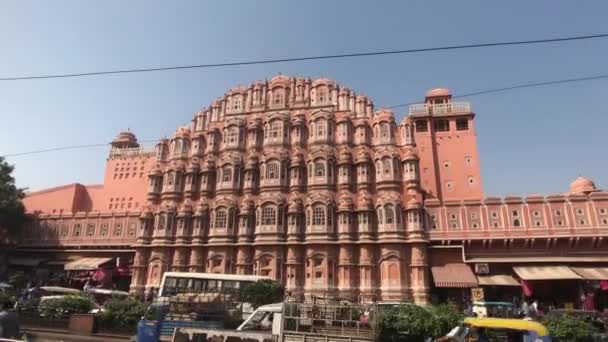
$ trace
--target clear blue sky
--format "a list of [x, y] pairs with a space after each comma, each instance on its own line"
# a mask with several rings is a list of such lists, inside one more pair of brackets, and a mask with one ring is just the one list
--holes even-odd
[[[454, 44], [608, 33], [607, 1], [282, 1], [97, 1], [4, 1], [0, 6], [0, 77], [207, 63], [447, 45]], [[51, 80], [0, 82], [0, 155], [67, 145], [109, 142], [119, 131], [129, 127], [141, 139], [157, 139], [192, 119], [192, 114], [235, 85], [271, 77], [277, 73], [329, 77], [372, 98], [377, 108], [422, 99], [427, 88], [446, 85], [456, 94], [522, 83], [607, 73], [608, 39], [551, 45], [511, 47], [280, 64]], [[563, 192], [579, 173], [595, 180], [599, 186], [608, 187], [607, 156], [608, 80], [506, 92], [469, 98], [475, 109], [484, 188], [487, 195]], [[102, 182], [107, 147], [47, 153], [8, 158], [16, 166], [17, 183], [32, 190], [74, 182], [89, 184]], [[396, 112], [401, 118], [405, 109]]]

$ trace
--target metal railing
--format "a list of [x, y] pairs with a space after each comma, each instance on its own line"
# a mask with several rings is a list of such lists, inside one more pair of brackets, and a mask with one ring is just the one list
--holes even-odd
[[451, 103], [435, 104], [429, 104], [425, 103], [415, 104], [409, 106], [409, 115], [438, 115], [455, 113], [465, 114], [473, 112], [471, 106], [469, 102], [449, 102]]

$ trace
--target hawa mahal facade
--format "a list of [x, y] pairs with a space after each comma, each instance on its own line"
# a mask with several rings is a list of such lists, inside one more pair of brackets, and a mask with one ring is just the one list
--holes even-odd
[[283, 283], [289, 296], [302, 300], [311, 296], [340, 298], [355, 301], [407, 299], [426, 304], [434, 287], [477, 287], [475, 273], [504, 273], [505, 267], [541, 262], [545, 265], [602, 265], [608, 261], [605, 237], [608, 233], [608, 193], [596, 189], [592, 181], [579, 176], [567, 192], [545, 196], [483, 197], [473, 112], [469, 102], [454, 102], [448, 89], [434, 88], [398, 122], [391, 110], [374, 110], [372, 100], [330, 80], [281, 76], [232, 89], [208, 107], [195, 114], [190, 125], [179, 127], [170, 139], [161, 139], [152, 151], [141, 148], [133, 132], [121, 132], [111, 143], [103, 185], [73, 184], [30, 193], [24, 201], [29, 211], [37, 214], [37, 221], [26, 228], [14, 254], [17, 258], [32, 257], [65, 262], [106, 257], [115, 258], [130, 268], [130, 292], [142, 294], [158, 287], [164, 271], [252, 274], [269, 276]]

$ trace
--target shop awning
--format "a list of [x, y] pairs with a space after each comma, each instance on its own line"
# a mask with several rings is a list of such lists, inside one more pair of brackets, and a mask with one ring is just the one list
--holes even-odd
[[53, 260], [45, 262], [45, 265], [52, 266], [63, 266], [70, 262], [67, 260]]
[[72, 271], [77, 270], [96, 270], [100, 266], [113, 260], [115, 258], [82, 258], [65, 264], [64, 269]]
[[469, 266], [465, 264], [447, 264], [443, 266], [435, 266], [431, 267], [431, 271], [435, 286], [441, 288], [466, 288], [477, 287], [478, 283], [476, 278]]
[[557, 257], [538, 256], [516, 257], [504, 255], [506, 256], [494, 257], [472, 257], [465, 260], [468, 263], [512, 263], [516, 264], [535, 263], [558, 263], [591, 262], [608, 262], [608, 257], [596, 256], [589, 256]]
[[513, 269], [520, 278], [524, 280], [557, 280], [578, 279], [582, 279], [582, 277], [573, 271], [570, 267], [564, 266], [520, 266], [516, 267], [513, 267]]
[[583, 278], [589, 280], [608, 280], [608, 267], [572, 267], [572, 270]]
[[42, 262], [48, 259], [40, 258], [27, 258], [23, 257], [25, 258], [10, 258], [9, 260], [9, 264], [12, 265], [19, 266], [36, 267]]
[[477, 278], [479, 285], [490, 286], [520, 286], [520, 283], [510, 275], [489, 275], [481, 276], [480, 274]]

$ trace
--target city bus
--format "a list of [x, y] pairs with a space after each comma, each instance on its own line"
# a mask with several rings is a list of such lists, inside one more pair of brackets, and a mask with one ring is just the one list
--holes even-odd
[[188, 294], [193, 295], [200, 294], [223, 293], [236, 293], [247, 285], [254, 283], [259, 280], [266, 279], [270, 280], [272, 278], [265, 276], [227, 274], [183, 272], [165, 272], [161, 282], [158, 294], [158, 298], [164, 298], [171, 297], [182, 294]]

